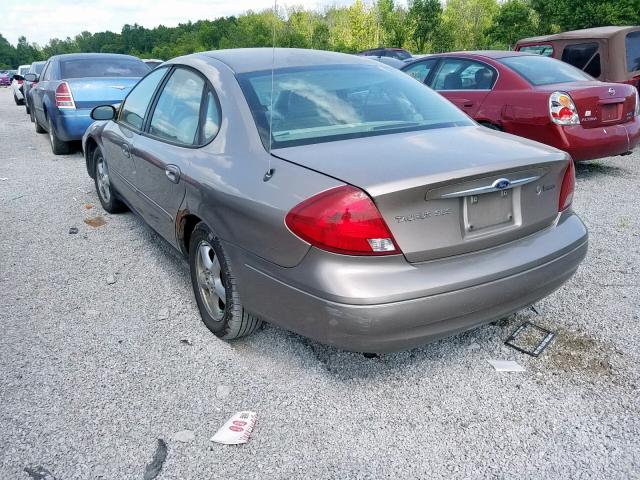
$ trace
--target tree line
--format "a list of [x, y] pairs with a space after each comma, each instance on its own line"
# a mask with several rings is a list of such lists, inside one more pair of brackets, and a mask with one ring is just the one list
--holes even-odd
[[72, 38], [61, 39], [53, 38], [45, 46], [30, 42], [23, 35], [14, 46], [0, 34], [0, 68], [15, 68], [19, 65], [46, 59], [55, 54], [83, 52], [104, 52], [129, 54], [144, 58], [167, 59], [194, 52], [228, 48], [272, 46], [274, 24], [277, 46], [321, 49], [351, 53], [380, 46], [405, 48], [415, 53], [428, 53], [461, 50], [511, 48], [518, 39], [529, 36], [606, 25], [640, 25], [640, 0], [445, 0], [410, 0], [406, 6], [390, 0], [375, 0], [373, 4], [356, 0], [349, 6], [334, 6], [319, 10], [290, 7], [258, 12], [250, 11], [240, 15], [180, 24], [175, 27], [160, 26], [153, 28], [125, 24], [120, 33], [107, 31], [95, 33], [84, 31]]

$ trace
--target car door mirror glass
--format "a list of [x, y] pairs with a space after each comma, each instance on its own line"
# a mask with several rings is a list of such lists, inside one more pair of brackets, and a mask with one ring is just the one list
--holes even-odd
[[94, 108], [91, 112], [91, 118], [94, 120], [112, 120], [115, 116], [116, 111], [114, 107], [110, 105], [99, 106]]
[[24, 80], [31, 82], [37, 82], [38, 80], [38, 75], [34, 73], [28, 73], [24, 75]]

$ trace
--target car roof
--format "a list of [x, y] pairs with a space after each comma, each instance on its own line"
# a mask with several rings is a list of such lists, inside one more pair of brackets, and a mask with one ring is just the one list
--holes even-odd
[[477, 51], [465, 51], [449, 52], [429, 55], [405, 61], [407, 65], [426, 60], [427, 59], [453, 56], [464, 57], [483, 57], [497, 60], [503, 58], [521, 56], [532, 56], [536, 54], [528, 52], [507, 51], [495, 50], [481, 50]]
[[371, 64], [376, 61], [363, 57], [347, 54], [316, 50], [288, 48], [239, 48], [204, 52], [190, 55], [186, 57], [203, 57], [216, 59], [224, 63], [236, 73], [243, 73], [266, 70], [293, 67], [299, 67], [334, 64]]
[[69, 54], [61, 54], [53, 56], [49, 59], [70, 60], [93, 58], [125, 58], [139, 60], [137, 57], [129, 55], [110, 53], [73, 53]]
[[624, 34], [633, 31], [640, 30], [640, 26], [606, 26], [600, 27], [563, 32], [555, 34], [534, 37], [530, 37], [519, 40], [518, 43], [540, 42], [558, 40], [563, 40], [597, 38], [610, 38], [620, 34]]

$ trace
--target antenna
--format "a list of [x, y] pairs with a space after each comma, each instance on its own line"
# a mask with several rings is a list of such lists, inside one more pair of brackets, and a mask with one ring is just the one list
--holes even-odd
[[268, 152], [269, 156], [268, 165], [268, 169], [263, 178], [263, 181], [267, 181], [273, 176], [274, 170], [271, 165], [271, 159], [273, 124], [273, 115], [274, 93], [274, 76], [275, 60], [276, 38], [277, 10], [277, 0], [274, 0], [273, 15], [274, 13], [273, 22], [273, 30], [272, 53], [271, 80], [271, 88], [269, 117], [269, 147]]

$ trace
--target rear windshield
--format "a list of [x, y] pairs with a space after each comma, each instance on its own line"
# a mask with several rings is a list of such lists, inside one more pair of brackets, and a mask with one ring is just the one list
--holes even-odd
[[270, 70], [239, 75], [238, 79], [250, 107], [264, 145], [268, 148], [270, 141], [270, 122], [272, 117], [271, 148], [277, 148], [427, 129], [472, 125], [472, 121], [453, 105], [427, 87], [406, 74], [382, 65], [336, 65], [281, 69], [275, 70], [273, 77], [273, 105], [272, 100], [272, 75]]
[[544, 56], [550, 57], [553, 53], [553, 49], [552, 45], [545, 44], [543, 45], [532, 45], [519, 47], [518, 50], [519, 51], [527, 53], [532, 53]]
[[577, 81], [590, 81], [594, 80], [592, 77], [580, 70], [568, 64], [555, 59], [541, 56], [525, 55], [527, 56], [520, 56], [506, 57], [498, 60], [503, 64], [515, 71], [533, 85], [544, 85], [560, 83], [565, 83]]
[[66, 79], [73, 78], [96, 77], [142, 77], [151, 69], [140, 60], [124, 58], [112, 58], [83, 58], [61, 61], [61, 77]]
[[626, 52], [627, 66], [628, 72], [634, 72], [640, 70], [640, 31], [628, 33], [625, 39]]
[[20, 68], [18, 74], [22, 76], [29, 72], [30, 66], [24, 66]]
[[34, 65], [35, 72], [31, 72], [33, 73], [40, 74], [42, 71], [46, 62], [41, 62]]

